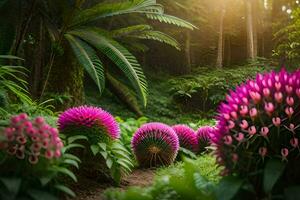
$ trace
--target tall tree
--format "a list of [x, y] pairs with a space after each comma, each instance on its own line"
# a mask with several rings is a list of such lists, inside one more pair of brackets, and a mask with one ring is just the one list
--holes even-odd
[[247, 49], [248, 59], [252, 60], [256, 59], [257, 55], [257, 36], [256, 29], [255, 25], [256, 25], [254, 18], [253, 11], [256, 9], [253, 9], [254, 5], [254, 0], [247, 0], [245, 1], [246, 7], [246, 18], [247, 36], [247, 45], [248, 51]]
[[220, 15], [219, 20], [220, 18], [219, 25], [218, 42], [217, 58], [216, 65], [217, 68], [221, 68], [223, 67], [224, 55], [224, 38], [225, 40], [224, 33], [224, 20], [226, 12], [226, 6], [224, 1], [222, 0], [220, 2], [221, 6], [220, 11]]

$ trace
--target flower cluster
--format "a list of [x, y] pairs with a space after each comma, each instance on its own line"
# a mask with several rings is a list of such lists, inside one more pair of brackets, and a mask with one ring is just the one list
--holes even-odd
[[70, 130], [73, 131], [76, 129], [78, 130], [81, 128], [86, 128], [95, 135], [99, 135], [104, 132], [110, 139], [115, 139], [119, 138], [120, 134], [120, 129], [118, 124], [115, 120], [113, 116], [109, 113], [100, 108], [96, 107], [88, 106], [79, 106], [81, 107], [76, 107], [68, 109], [59, 116], [58, 123], [59, 129], [62, 133]]
[[175, 159], [177, 155], [179, 148], [179, 141], [178, 137], [172, 128], [167, 125], [160, 123], [148, 123], [139, 128], [134, 135], [132, 141], [132, 148], [136, 158], [140, 166], [147, 167], [153, 167], [163, 165], [170, 165]]
[[189, 127], [185, 125], [176, 125], [172, 127], [175, 132], [177, 135], [179, 139], [180, 147], [186, 148], [187, 149], [193, 152], [197, 153], [198, 151], [198, 141], [197, 136], [194, 130]]
[[215, 127], [208, 126], [204, 126], [199, 128], [198, 129], [196, 133], [197, 137], [197, 138], [199, 145], [199, 152], [204, 152], [206, 149], [206, 147], [210, 146], [211, 142], [211, 138], [213, 137], [215, 129]]
[[257, 166], [267, 157], [280, 157], [284, 160], [295, 158], [299, 153], [300, 99], [300, 70], [293, 73], [288, 73], [284, 68], [279, 72], [272, 72], [264, 74], [258, 74], [256, 79], [247, 81], [246, 83], [239, 86], [226, 97], [226, 101], [221, 104], [219, 108], [218, 124], [213, 141], [217, 148], [217, 160], [220, 164], [225, 166], [224, 174], [237, 172], [242, 174], [248, 171], [254, 171]]
[[9, 127], [5, 128], [3, 132], [0, 133], [5, 139], [0, 144], [0, 150], [5, 151], [10, 155], [18, 158], [19, 159], [27, 159], [32, 164], [37, 164], [41, 156], [48, 159], [59, 158], [61, 155], [61, 151], [63, 144], [59, 137], [58, 130], [48, 125], [42, 117], [36, 117], [33, 121], [29, 120], [27, 115], [23, 113], [18, 115], [11, 118]]

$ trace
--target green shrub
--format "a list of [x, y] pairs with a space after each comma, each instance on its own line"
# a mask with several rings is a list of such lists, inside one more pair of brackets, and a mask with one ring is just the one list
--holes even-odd
[[225, 70], [221, 69], [216, 69], [208, 68], [204, 67], [198, 68], [194, 71], [192, 75], [185, 76], [172, 79], [169, 81], [172, 86], [170, 90], [171, 94], [176, 102], [184, 109], [192, 110], [195, 111], [195, 110], [208, 111], [216, 108], [219, 103], [223, 100], [228, 90], [232, 89], [236, 85], [246, 80], [254, 77], [256, 73], [261, 72], [267, 70], [263, 67], [255, 67], [250, 65], [248, 66], [244, 66], [232, 68], [229, 68]]

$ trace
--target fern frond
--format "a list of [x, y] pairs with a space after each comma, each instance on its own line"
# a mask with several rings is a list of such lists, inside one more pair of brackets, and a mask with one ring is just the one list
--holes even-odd
[[104, 68], [102, 63], [96, 53], [95, 50], [86, 43], [83, 41], [69, 34], [65, 34], [66, 39], [68, 40], [72, 48], [75, 55], [79, 62], [85, 69], [90, 76], [96, 84], [99, 90], [100, 94], [103, 92], [105, 84]]
[[143, 24], [139, 24], [141, 25], [137, 25], [129, 26], [127, 27], [114, 30], [113, 30], [110, 32], [112, 37], [121, 37], [134, 34], [142, 32], [148, 30], [152, 30], [152, 27], [149, 25]]
[[152, 20], [157, 20], [157, 21], [169, 24], [174, 25], [185, 28], [193, 30], [194, 29], [198, 29], [197, 27], [187, 21], [184, 20], [174, 16], [161, 13], [151, 12], [147, 12], [149, 13], [145, 13], [147, 17], [148, 18]]
[[178, 50], [180, 50], [180, 45], [177, 41], [177, 40], [170, 36], [162, 32], [158, 31], [155, 31], [149, 30], [147, 31], [143, 31], [143, 32], [131, 35], [128, 37], [142, 39], [153, 40], [167, 44], [174, 47]]
[[75, 35], [88, 43], [96, 48], [100, 51], [116, 64], [117, 67], [119, 67], [131, 82], [135, 88], [145, 107], [147, 103], [147, 82], [142, 69], [136, 58], [124, 47], [116, 41], [110, 38], [106, 37], [98, 32], [90, 30], [80, 29], [82, 30], [78, 30], [70, 31], [69, 34]]
[[80, 11], [74, 18], [71, 24], [71, 26], [81, 25], [103, 18], [126, 14], [135, 13], [142, 13], [146, 11], [148, 11], [155, 10], [156, 12], [163, 13], [163, 11], [162, 6], [156, 3], [156, 0], [131, 0], [133, 1], [128, 1], [116, 3], [100, 3], [90, 8]]

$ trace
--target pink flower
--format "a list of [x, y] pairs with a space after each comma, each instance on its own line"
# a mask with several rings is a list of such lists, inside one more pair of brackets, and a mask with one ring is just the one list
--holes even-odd
[[[48, 159], [50, 159], [54, 157], [54, 152], [51, 150], [47, 150], [45, 153], [45, 157]], [[58, 157], [59, 157], [59, 156], [58, 155]]]
[[28, 141], [27, 140], [24, 136], [18, 136], [17, 135], [16, 140], [19, 144], [24, 144]]
[[59, 149], [57, 149], [54, 154], [54, 157], [59, 158], [61, 155], [61, 150]]
[[293, 92], [293, 87], [288, 85], [286, 85], [285, 88], [287, 93], [290, 94]]
[[280, 92], [276, 92], [274, 95], [274, 97], [277, 103], [282, 103], [283, 98], [283, 94]]
[[28, 161], [32, 164], [37, 164], [38, 162], [38, 156], [32, 155], [30, 155]]
[[289, 152], [290, 151], [286, 148], [282, 148], [284, 149], [281, 149], [281, 154], [283, 158], [286, 158], [288, 156]]
[[148, 167], [164, 165], [168, 165], [172, 163], [175, 159], [177, 155], [179, 148], [179, 139], [177, 135], [174, 130], [170, 127], [164, 124], [160, 123], [148, 123], [141, 126], [135, 133], [132, 140], [131, 144], [133, 152], [140, 166]]
[[266, 137], [267, 136], [269, 132], [269, 128], [267, 127], [262, 127], [260, 132], [262, 136]]
[[179, 139], [179, 143], [181, 147], [185, 148], [192, 151], [193, 152], [197, 152], [199, 147], [198, 146], [198, 139], [196, 134], [194, 130], [189, 127], [185, 125], [176, 125], [172, 127], [175, 132], [177, 135]]
[[248, 114], [248, 106], [244, 105], [242, 105], [240, 110], [240, 114], [243, 116], [246, 116], [244, 115]]
[[35, 123], [39, 125], [43, 125], [45, 122], [44, 118], [42, 117], [38, 117], [35, 119]]
[[298, 138], [292, 138], [290, 141], [291, 146], [295, 148], [297, 148], [299, 143]]
[[232, 137], [230, 135], [226, 135], [224, 138], [224, 143], [227, 145], [231, 145], [232, 143]]
[[293, 106], [294, 104], [294, 98], [292, 97], [288, 97], [286, 98], [286, 102], [289, 106]]
[[271, 93], [269, 88], [264, 88], [263, 91], [264, 97], [269, 97]]
[[274, 118], [272, 118], [272, 121], [275, 126], [279, 127], [281, 124], [281, 119], [278, 117]]
[[240, 127], [243, 129], [247, 129], [249, 126], [248, 122], [246, 120], [242, 120], [241, 124], [240, 122]]
[[265, 104], [264, 108], [267, 113], [273, 113], [274, 111], [274, 107], [273, 103], [269, 102], [265, 103]]
[[251, 136], [252, 135], [256, 134], [257, 130], [256, 132], [256, 127], [255, 126], [251, 126], [250, 128], [249, 126], [248, 132]]
[[260, 147], [259, 150], [259, 154], [263, 157], [265, 157], [267, 153], [267, 148], [265, 147]]
[[93, 128], [98, 128], [108, 136], [112, 139], [114, 140], [120, 137], [120, 129], [118, 124], [115, 120], [113, 116], [109, 113], [100, 108], [96, 107], [88, 106], [81, 106], [77, 107], [71, 108], [62, 113], [59, 117], [58, 122], [59, 130], [63, 132], [70, 128], [78, 128], [82, 127]]
[[256, 108], [252, 108], [250, 111], [250, 114], [251, 118], [255, 118], [256, 117], [258, 113]]
[[232, 160], [233, 162], [237, 162], [239, 157], [238, 154], [234, 153], [232, 155]]
[[281, 83], [280, 82], [276, 82], [275, 85], [276, 90], [279, 91], [280, 91], [281, 87]]
[[234, 122], [230, 120], [229, 122], [228, 120], [228, 127], [229, 129], [233, 129], [235, 127], [235, 123]]
[[293, 115], [294, 111], [292, 107], [288, 107], [285, 109], [285, 112], [288, 116], [290, 119], [292, 115]]
[[244, 134], [240, 132], [241, 133], [238, 133], [235, 137], [235, 139], [239, 142], [243, 141], [244, 137]]

